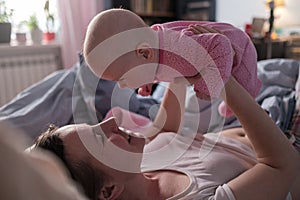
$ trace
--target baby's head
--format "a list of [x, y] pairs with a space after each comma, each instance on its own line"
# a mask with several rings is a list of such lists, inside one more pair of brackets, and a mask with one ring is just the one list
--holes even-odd
[[[158, 39], [156, 33], [137, 15], [129, 10], [121, 9], [110, 9], [100, 13], [93, 18], [88, 27], [84, 44], [83, 51], [86, 61], [94, 73], [99, 77], [108, 80], [118, 81], [120, 80], [124, 81], [124, 76], [130, 79], [133, 77], [136, 79], [136, 73], [141, 77], [141, 72], [149, 74], [152, 79], [153, 69], [149, 67], [149, 63], [158, 63], [158, 54], [156, 50], [158, 47]], [[144, 77], [143, 84], [140, 80], [133, 85], [125, 85], [129, 87], [138, 87], [152, 80], [148, 79]], [[126, 73], [130, 71], [135, 73]]]

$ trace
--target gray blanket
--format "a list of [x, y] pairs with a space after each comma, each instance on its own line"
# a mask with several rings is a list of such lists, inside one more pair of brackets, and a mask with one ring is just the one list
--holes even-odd
[[[144, 116], [154, 118], [156, 114], [158, 106], [162, 98], [164, 91], [164, 83], [160, 84], [156, 89], [153, 96], [145, 98], [138, 95], [132, 90], [128, 89], [120, 89], [114, 82], [98, 79], [89, 69], [86, 65], [81, 55], [80, 62], [76, 63], [71, 69], [56, 72], [50, 75], [40, 82], [23, 91], [9, 103], [0, 109], [0, 121], [8, 121], [18, 128], [22, 130], [30, 137], [35, 138], [51, 124], [61, 126], [72, 123], [83, 123], [94, 124], [102, 120], [105, 115], [112, 107], [118, 106]], [[263, 83], [263, 86], [256, 100], [260, 104], [283, 131], [286, 131], [294, 111], [295, 103], [295, 84], [298, 78], [299, 62], [285, 59], [272, 59], [258, 62], [258, 74]], [[234, 117], [224, 118], [219, 115], [217, 110], [220, 100], [211, 102], [200, 100], [194, 96], [193, 87], [189, 87], [186, 98], [186, 109], [183, 130], [187, 133], [191, 131], [196, 131], [200, 133], [213, 132], [221, 130], [225, 128], [240, 126], [238, 120]]]
[[[131, 111], [149, 117], [148, 111], [151, 106], [159, 103], [153, 97], [144, 97], [137, 95], [132, 89], [120, 89], [114, 82], [98, 79], [90, 70], [85, 63], [82, 56], [80, 54], [80, 61], [73, 66], [72, 68], [55, 72], [39, 82], [18, 94], [12, 101], [0, 108], [0, 121], [7, 121], [11, 123], [16, 127], [22, 130], [31, 138], [37, 137], [41, 132], [46, 130], [49, 124], [53, 124], [60, 126], [72, 123], [83, 123], [94, 124], [103, 119], [108, 111], [114, 106], [118, 106]], [[153, 113], [155, 110], [151, 109]]]

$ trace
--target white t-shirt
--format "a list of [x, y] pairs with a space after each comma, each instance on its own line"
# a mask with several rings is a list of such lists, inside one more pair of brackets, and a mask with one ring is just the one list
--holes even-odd
[[145, 155], [142, 162], [142, 171], [150, 171], [164, 169], [179, 171], [187, 175], [190, 180], [189, 186], [181, 193], [168, 199], [170, 200], [179, 199], [197, 200], [202, 199], [229, 200], [235, 200], [233, 193], [226, 183], [253, 166], [257, 163], [256, 156], [252, 149], [239, 141], [219, 135], [215, 133], [209, 133], [204, 136], [200, 134], [191, 135], [190, 137], [185, 137], [172, 133], [162, 133], [149, 144], [145, 148]]

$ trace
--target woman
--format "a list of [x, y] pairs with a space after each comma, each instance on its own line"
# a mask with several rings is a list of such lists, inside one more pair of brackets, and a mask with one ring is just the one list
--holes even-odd
[[[95, 126], [81, 125], [72, 125], [47, 132], [37, 140], [36, 147], [41, 147], [52, 151], [62, 159], [72, 176], [82, 187], [86, 195], [91, 199], [243, 199], [300, 199], [300, 193], [297, 187], [300, 183], [300, 176], [298, 172], [300, 165], [300, 160], [299, 156], [281, 131], [232, 76], [225, 86], [225, 89], [222, 93], [223, 98], [230, 107], [242, 124], [243, 128], [230, 129], [219, 133], [217, 139], [210, 134], [185, 137], [176, 134], [180, 128], [182, 109], [185, 95], [185, 84], [170, 84], [166, 92], [158, 115], [154, 123], [154, 130], [159, 130], [159, 134], [150, 137], [150, 141], [147, 145], [145, 139], [134, 133], [127, 134], [125, 130], [119, 127], [115, 119], [111, 118]], [[193, 84], [194, 79], [188, 81]], [[142, 169], [138, 170], [141, 164]]]

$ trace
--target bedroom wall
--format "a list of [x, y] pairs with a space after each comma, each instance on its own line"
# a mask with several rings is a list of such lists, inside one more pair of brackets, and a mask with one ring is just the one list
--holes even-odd
[[[251, 23], [253, 17], [268, 17], [268, 12], [264, 4], [265, 0], [249, 0], [245, 1], [237, 0], [217, 0], [216, 17], [217, 21], [222, 21], [231, 23], [239, 27], [243, 28], [246, 23]], [[278, 8], [276, 11], [277, 15], [281, 16], [275, 20], [275, 22], [278, 27], [284, 28], [291, 27], [300, 27], [300, 14], [299, 10], [300, 6], [300, 0], [285, 0], [286, 6], [283, 8]]]

